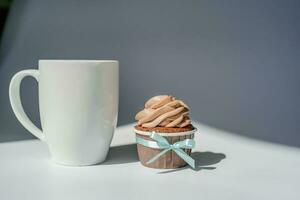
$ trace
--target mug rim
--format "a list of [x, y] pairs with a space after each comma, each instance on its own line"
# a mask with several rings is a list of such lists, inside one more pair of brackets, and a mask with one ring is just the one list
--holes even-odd
[[76, 62], [95, 63], [95, 62], [98, 63], [117, 63], [120, 61], [116, 60], [98, 60], [90, 59], [92, 60], [86, 59], [81, 60], [79, 59], [39, 59], [39, 63], [42, 62]]

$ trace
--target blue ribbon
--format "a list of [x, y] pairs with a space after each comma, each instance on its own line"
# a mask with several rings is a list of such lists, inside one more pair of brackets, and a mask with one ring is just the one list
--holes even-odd
[[[182, 148], [189, 149], [191, 149], [195, 147], [195, 141], [192, 139], [188, 139], [171, 144], [162, 136], [153, 132], [150, 136], [156, 143], [159, 149], [165, 149], [156, 155], [147, 162], [147, 164], [149, 164], [155, 161], [164, 154], [171, 150], [172, 150], [188, 164], [193, 168], [195, 168], [195, 160], [183, 151]], [[152, 147], [151, 142], [154, 142], [152, 141], [146, 140], [139, 137], [136, 137], [136, 142], [139, 144], [144, 145], [142, 146]]]

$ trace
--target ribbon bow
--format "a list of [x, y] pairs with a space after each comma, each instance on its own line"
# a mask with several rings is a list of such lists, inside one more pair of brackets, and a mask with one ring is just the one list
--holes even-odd
[[[188, 139], [181, 141], [179, 141], [173, 144], [171, 144], [162, 136], [153, 132], [150, 136], [156, 143], [159, 149], [165, 149], [156, 155], [147, 162], [147, 164], [149, 164], [153, 162], [163, 155], [164, 154], [169, 151], [172, 150], [187, 163], [193, 168], [195, 168], [195, 160], [182, 150], [183, 148], [187, 149], [191, 149], [195, 147], [195, 141], [192, 139]], [[137, 137], [136, 139], [139, 144], [150, 147], [152, 141], [142, 139], [142, 138]]]

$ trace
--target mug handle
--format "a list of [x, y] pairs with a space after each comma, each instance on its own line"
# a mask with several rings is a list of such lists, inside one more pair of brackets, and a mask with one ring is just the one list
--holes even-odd
[[30, 132], [35, 136], [41, 140], [44, 141], [46, 140], [45, 136], [40, 129], [33, 124], [24, 111], [21, 101], [20, 96], [20, 86], [21, 82], [25, 77], [30, 76], [34, 77], [38, 82], [39, 80], [39, 71], [37, 70], [24, 70], [15, 74], [11, 80], [9, 88], [9, 96], [11, 105], [14, 113], [21, 124]]

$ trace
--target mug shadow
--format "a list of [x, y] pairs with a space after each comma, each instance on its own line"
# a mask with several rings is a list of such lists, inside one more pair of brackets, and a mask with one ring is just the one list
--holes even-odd
[[165, 174], [183, 170], [191, 168], [191, 169], [197, 172], [201, 170], [213, 170], [217, 168], [209, 165], [213, 165], [218, 163], [222, 160], [226, 158], [226, 155], [222, 153], [216, 153], [208, 151], [204, 152], [200, 152], [196, 151], [197, 152], [193, 152], [191, 156], [195, 161], [195, 165], [196, 165], [195, 169], [193, 169], [192, 168], [188, 166], [176, 169], [173, 169], [165, 171], [160, 172], [157, 174]]
[[105, 162], [101, 163], [101, 165], [107, 165], [120, 164], [136, 162], [140, 161], [138, 159], [136, 147], [136, 144], [130, 144], [126, 145], [116, 146], [110, 147], [110, 149], [107, 158]]

